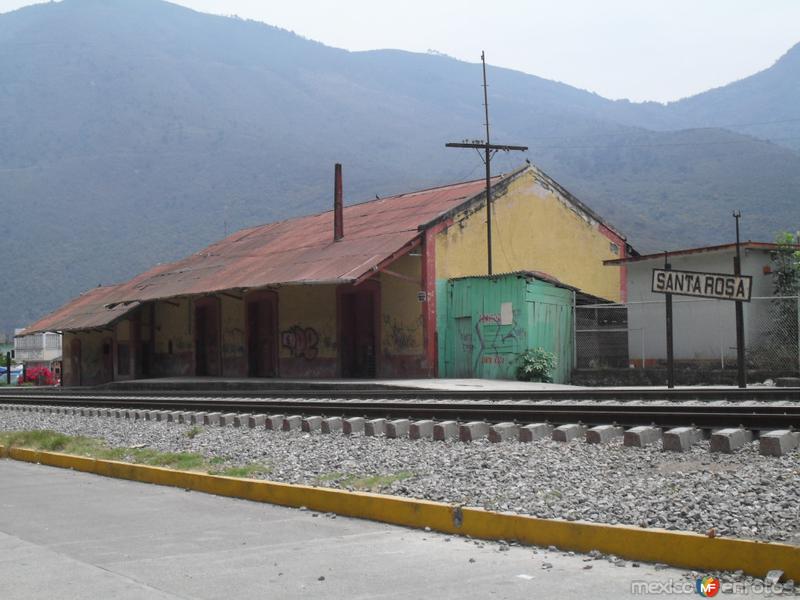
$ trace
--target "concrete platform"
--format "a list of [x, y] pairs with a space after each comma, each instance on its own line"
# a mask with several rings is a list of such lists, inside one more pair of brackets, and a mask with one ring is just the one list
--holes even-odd
[[688, 584], [681, 570], [658, 570], [649, 565], [618, 567], [608, 561], [544, 550], [487, 543], [481, 547], [472, 540], [341, 517], [333, 519], [320, 514], [113, 479], [0, 459], [0, 589], [4, 600], [56, 597], [62, 599], [111, 598], [124, 599], [159, 598], [329, 598], [555, 598], [564, 599], [633, 597], [632, 582]]
[[221, 391], [309, 390], [347, 390], [378, 391], [386, 389], [412, 389], [470, 391], [515, 391], [538, 390], [583, 389], [576, 386], [506, 380], [468, 379], [308, 379], [252, 378], [191, 377], [167, 377], [113, 382], [99, 386], [95, 389], [143, 391], [147, 390], [184, 391], [200, 390]]

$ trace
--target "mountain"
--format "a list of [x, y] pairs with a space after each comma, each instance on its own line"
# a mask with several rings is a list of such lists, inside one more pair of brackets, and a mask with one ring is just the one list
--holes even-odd
[[800, 151], [800, 62], [800, 43], [790, 49], [769, 68], [739, 81], [664, 105], [652, 102], [636, 104], [625, 101], [617, 101], [606, 116], [622, 123], [662, 130], [704, 127], [718, 127], [772, 141], [777, 144]]
[[[7, 259], [6, 284], [0, 297], [0, 331], [28, 323], [86, 288], [125, 279], [155, 264], [184, 256], [235, 229], [330, 207], [333, 164], [343, 162], [347, 202], [480, 176], [483, 164], [472, 151], [444, 149], [444, 142], [483, 137], [480, 67], [442, 56], [393, 51], [346, 52], [261, 23], [202, 14], [158, 0], [65, 0], [0, 14], [0, 170], [0, 251]], [[528, 157], [622, 230], [638, 249], [649, 250], [728, 241], [732, 238], [731, 209], [742, 209], [744, 238], [772, 239], [779, 230], [800, 224], [800, 154], [792, 148], [716, 125], [777, 119], [770, 112], [786, 96], [781, 115], [790, 117], [799, 77], [795, 49], [775, 65], [779, 75], [762, 74], [667, 106], [620, 102], [520, 72], [489, 67], [493, 140], [531, 146]], [[525, 157], [499, 154], [493, 164], [498, 172], [517, 167]], [[733, 106], [731, 116], [713, 109], [715, 101]]]

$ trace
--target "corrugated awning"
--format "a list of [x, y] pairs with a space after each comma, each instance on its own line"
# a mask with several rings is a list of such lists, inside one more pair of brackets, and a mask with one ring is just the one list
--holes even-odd
[[57, 310], [29, 326], [15, 337], [19, 337], [44, 332], [59, 332], [98, 329], [106, 328], [138, 306], [140, 302], [119, 303], [112, 308], [107, 308], [107, 304], [114, 301], [119, 286], [104, 286], [92, 289], [82, 294]]

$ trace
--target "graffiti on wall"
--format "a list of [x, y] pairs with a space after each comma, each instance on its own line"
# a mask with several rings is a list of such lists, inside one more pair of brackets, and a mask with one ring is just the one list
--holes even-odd
[[289, 351], [292, 357], [299, 358], [304, 358], [307, 360], [314, 360], [318, 355], [319, 351], [318, 347], [320, 338], [318, 332], [312, 327], [303, 327], [299, 325], [294, 325], [288, 329], [281, 332], [281, 345]]
[[515, 342], [526, 339], [526, 330], [519, 323], [520, 309], [512, 309], [510, 315], [503, 316], [499, 313], [488, 313], [480, 314], [474, 328], [478, 343], [478, 351], [475, 359], [474, 372], [478, 372], [478, 365], [501, 365], [515, 360]]
[[397, 320], [389, 315], [383, 315], [383, 327], [389, 348], [398, 353], [410, 350], [419, 350], [418, 346], [419, 332], [422, 327], [422, 318], [421, 316], [412, 323], [405, 323]]

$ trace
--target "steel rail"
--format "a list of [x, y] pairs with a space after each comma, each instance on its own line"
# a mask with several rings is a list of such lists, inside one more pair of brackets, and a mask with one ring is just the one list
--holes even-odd
[[741, 426], [758, 430], [778, 428], [800, 428], [800, 405], [735, 405], [725, 406], [703, 405], [682, 405], [602, 404], [535, 404], [522, 402], [502, 403], [487, 401], [447, 402], [372, 401], [359, 399], [347, 401], [308, 399], [261, 400], [250, 398], [232, 398], [224, 400], [173, 397], [89, 396], [68, 397], [54, 393], [48, 396], [29, 397], [22, 399], [2, 398], [2, 403], [157, 410], [253, 413], [274, 413], [352, 417], [351, 416], [469, 421], [480, 420], [494, 422], [512, 421], [523, 423], [546, 421], [556, 424], [581, 422], [590, 425], [615, 423], [622, 426], [653, 425], [664, 427], [691, 425], [706, 429]]
[[320, 398], [386, 399], [399, 400], [403, 399], [494, 400], [597, 400], [685, 401], [689, 400], [704, 401], [724, 400], [737, 401], [791, 401], [800, 403], [800, 388], [750, 388], [746, 389], [730, 388], [653, 389], [644, 388], [630, 389], [609, 389], [605, 388], [540, 390], [444, 390], [388, 387], [340, 388], [309, 387], [305, 388], [223, 389], [123, 389], [47, 388], [0, 388], [0, 403], [11, 398], [19, 400], [36, 397], [80, 396], [88, 399], [96, 396], [105, 397], [145, 396], [152, 397], [213, 398], [217, 399], [240, 398], [244, 399], [295, 398], [313, 399]]

